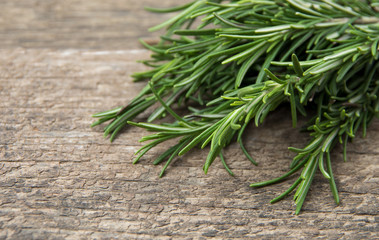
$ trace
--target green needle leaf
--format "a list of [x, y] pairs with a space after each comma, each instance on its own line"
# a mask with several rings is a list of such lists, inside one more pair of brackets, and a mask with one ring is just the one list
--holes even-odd
[[231, 176], [234, 176], [234, 174], [227, 165], [224, 158], [222, 153], [220, 153], [219, 156], [223, 165], [227, 171]]
[[318, 161], [319, 163], [319, 168], [321, 172], [324, 176], [324, 177], [328, 179], [332, 178], [330, 176], [324, 168], [323, 155], [324, 154], [320, 154], [319, 157]]
[[295, 54], [292, 54], [292, 61], [294, 69], [296, 73], [299, 77], [302, 77], [303, 75], [303, 70], [297, 57]]
[[187, 15], [192, 11], [198, 7], [204, 4], [205, 4], [206, 1], [204, 0], [201, 0], [190, 3], [188, 7], [179, 8], [179, 10], [181, 9], [185, 9], [185, 10], [176, 16], [156, 26], [149, 29], [150, 32], [156, 31], [169, 25], [173, 24], [179, 20], [183, 18]]

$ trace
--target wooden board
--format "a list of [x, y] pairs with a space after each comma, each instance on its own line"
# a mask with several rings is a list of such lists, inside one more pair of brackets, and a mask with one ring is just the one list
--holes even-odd
[[105, 51], [71, 50], [34, 50], [16, 49], [0, 51], [1, 118], [0, 123], [0, 238], [21, 239], [67, 239], [94, 238], [186, 239], [211, 237], [224, 238], [273, 237], [309, 238], [318, 236], [330, 239], [345, 238], [373, 239], [378, 230], [377, 220], [378, 200], [378, 158], [379, 123], [375, 120], [366, 139], [357, 139], [354, 144], [349, 144], [349, 162], [343, 163], [341, 156], [341, 148], [337, 148], [333, 157], [333, 165], [342, 201], [340, 206], [334, 205], [327, 181], [318, 173], [300, 216], [295, 216], [293, 203], [290, 198], [271, 206], [268, 201], [287, 188], [291, 181], [261, 189], [248, 188], [249, 183], [278, 176], [286, 172], [292, 155], [287, 149], [288, 145], [301, 147], [308, 137], [292, 129], [289, 110], [285, 107], [272, 115], [261, 128], [250, 127], [245, 140], [248, 149], [259, 163], [258, 167], [252, 166], [240, 151], [237, 145], [230, 146], [225, 153], [227, 161], [237, 176], [233, 178], [225, 171], [219, 161], [215, 162], [207, 176], [200, 170], [207, 151], [194, 151], [178, 160], [169, 168], [165, 177], [157, 178], [161, 167], [153, 166], [152, 161], [166, 146], [156, 148], [136, 165], [131, 164], [133, 154], [141, 145], [137, 140], [147, 132], [131, 127], [112, 144], [102, 137], [101, 127], [90, 129], [91, 114], [120, 105], [130, 100], [144, 83], [132, 83], [128, 75], [143, 68], [135, 60], [148, 57], [148, 53], [143, 50]]
[[[153, 33], [149, 33], [147, 29], [169, 18], [175, 14], [159, 14], [149, 13], [144, 10], [144, 6], [164, 8], [177, 5], [178, 1], [172, 0], [94, 0], [89, 1], [83, 0], [66, 0], [62, 1], [58, 0], [45, 1], [33, 0], [20, 0], [16, 1], [0, 1], [0, 8], [2, 12], [0, 16], [0, 48], [18, 47], [33, 48], [48, 48], [61, 49], [74, 48], [97, 49], [131, 49], [140, 47], [138, 40], [139, 38], [148, 39], [157, 38], [162, 31]], [[179, 4], [185, 4], [192, 0], [181, 0]]]
[[[149, 54], [136, 43], [138, 37], [152, 37], [144, 29], [161, 21], [163, 17], [156, 15], [145, 15], [141, 7], [148, 3], [157, 6], [158, 2], [153, 0], [135, 1], [78, 1], [22, 1], [0, 1], [3, 13], [0, 17], [0, 227], [0, 239], [235, 239], [261, 238], [266, 239], [290, 238], [299, 239], [318, 237], [328, 239], [373, 239], [378, 237], [378, 201], [379, 121], [374, 121], [365, 140], [358, 137], [348, 150], [349, 162], [343, 163], [340, 146], [333, 153], [333, 166], [342, 201], [340, 207], [334, 204], [327, 181], [319, 173], [315, 179], [300, 216], [295, 216], [291, 197], [272, 206], [268, 201], [289, 187], [294, 179], [277, 185], [259, 189], [249, 188], [249, 183], [269, 179], [285, 173], [293, 154], [286, 150], [288, 146], [302, 147], [309, 137], [292, 129], [289, 109], [285, 106], [274, 112], [260, 128], [250, 126], [244, 140], [248, 150], [259, 163], [257, 167], [250, 163], [235, 144], [226, 149], [224, 156], [237, 177], [230, 177], [217, 159], [206, 176], [201, 170], [207, 151], [194, 151], [174, 162], [163, 178], [157, 178], [162, 166], [153, 166], [152, 161], [167, 145], [157, 147], [145, 156], [139, 164], [132, 165], [133, 154], [141, 145], [137, 140], [147, 132], [130, 127], [112, 144], [102, 137], [102, 127], [90, 128], [91, 114], [125, 104], [143, 87], [145, 83], [131, 83], [130, 73], [145, 69], [135, 60], [148, 58]], [[172, 6], [176, 1], [159, 1], [160, 6]]]

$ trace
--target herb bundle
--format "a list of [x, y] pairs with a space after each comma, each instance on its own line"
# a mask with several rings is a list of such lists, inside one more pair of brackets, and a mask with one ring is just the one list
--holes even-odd
[[[176, 143], [165, 151], [155, 160], [154, 165], [165, 162], [160, 177], [175, 157], [183, 155], [197, 146], [210, 148], [202, 170], [206, 173], [214, 160], [219, 157], [228, 172], [233, 175], [224, 160], [222, 149], [233, 141], [237, 141], [247, 159], [256, 164], [243, 145], [242, 136], [250, 121], [259, 126], [270, 112], [288, 101], [290, 105], [293, 127], [297, 127], [297, 114], [313, 113], [306, 128], [310, 133], [311, 139], [304, 148], [288, 148], [297, 154], [290, 164], [288, 173], [278, 178], [263, 182], [253, 183], [250, 187], [260, 187], [279, 182], [297, 172], [301, 173], [290, 188], [271, 202], [277, 202], [295, 190], [296, 215], [300, 211], [317, 169], [329, 180], [335, 203], [340, 203], [331, 165], [330, 152], [337, 143], [343, 144], [343, 156], [346, 161], [346, 143], [355, 137], [358, 130], [362, 128], [364, 137], [368, 125], [375, 117], [379, 117], [379, 101], [377, 97], [379, 89], [379, 2], [375, 0], [324, 0], [320, 1], [306, 0], [277, 0], [273, 1], [259, 0], [198, 0], [185, 5], [169, 9], [147, 9], [154, 12], [180, 12], [177, 16], [151, 29], [156, 30], [166, 27], [166, 32], [155, 46], [141, 43], [153, 52], [151, 59], [142, 62], [152, 69], [132, 76], [137, 81], [148, 80], [148, 85], [126, 106], [93, 115], [98, 119], [92, 126], [111, 121], [104, 129], [104, 136], [110, 136], [111, 141], [128, 124], [156, 132], [142, 138], [141, 142], [150, 141], [138, 151], [134, 163], [155, 146], [175, 138]], [[156, 103], [160, 104], [144, 123], [132, 122], [135, 118]], [[151, 123], [169, 113], [176, 121], [160, 124]], [[176, 113], [175, 108], [178, 104], [188, 106], [189, 113], [183, 116]]]

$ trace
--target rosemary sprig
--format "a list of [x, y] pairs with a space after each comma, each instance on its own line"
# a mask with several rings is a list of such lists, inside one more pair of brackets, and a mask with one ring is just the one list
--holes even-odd
[[[168, 28], [155, 47], [142, 42], [153, 53], [151, 59], [142, 62], [152, 70], [132, 75], [136, 81], [149, 80], [148, 84], [128, 106], [93, 115], [99, 119], [93, 126], [111, 121], [104, 131], [105, 136], [110, 135], [111, 142], [120, 130], [128, 124], [144, 128], [155, 133], [142, 138], [141, 142], [150, 141], [138, 151], [135, 163], [148, 151], [157, 145], [171, 139], [177, 139], [177, 143], [159, 156], [153, 164], [165, 162], [160, 177], [176, 156], [184, 154], [197, 146], [211, 146], [203, 167], [205, 174], [218, 155], [226, 169], [233, 176], [223, 157], [222, 149], [235, 139], [239, 143], [243, 152], [252, 163], [256, 164], [243, 145], [242, 136], [247, 125], [252, 121], [257, 125], [263, 122], [267, 115], [285, 102], [290, 102], [293, 127], [297, 125], [297, 114], [306, 115], [309, 107], [317, 110], [308, 127], [312, 140], [302, 149], [288, 148], [297, 154], [290, 165], [290, 171], [281, 177], [263, 182], [251, 184], [252, 187], [260, 187], [278, 182], [301, 170], [300, 175], [290, 188], [271, 202], [280, 200], [295, 190], [296, 214], [300, 211], [317, 169], [328, 179], [337, 205], [339, 200], [331, 165], [330, 152], [339, 141], [343, 146], [346, 161], [346, 142], [354, 137], [361, 127], [365, 136], [367, 127], [372, 119], [379, 116], [378, 90], [379, 86], [378, 64], [379, 52], [379, 20], [378, 5], [377, 1], [333, 0], [314, 1], [308, 0], [286, 0], [264, 1], [257, 0], [215, 1], [198, 0], [186, 5], [166, 10], [148, 9], [157, 12], [183, 11], [175, 17], [151, 29]], [[132, 120], [157, 102], [161, 105], [148, 118], [146, 123], [137, 123]], [[173, 108], [176, 104], [186, 104], [190, 113], [184, 116], [178, 115]], [[171, 123], [157, 124], [150, 123], [167, 114], [171, 115], [177, 120]], [[194, 28], [193, 24], [198, 17], [203, 22]]]

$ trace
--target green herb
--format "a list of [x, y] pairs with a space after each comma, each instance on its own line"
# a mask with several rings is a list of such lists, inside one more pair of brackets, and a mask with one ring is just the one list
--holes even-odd
[[[155, 30], [166, 27], [166, 33], [158, 44], [151, 46], [142, 42], [153, 53], [150, 60], [142, 61], [152, 70], [132, 75], [136, 81], [149, 80], [146, 86], [134, 100], [124, 107], [93, 115], [100, 119], [91, 126], [111, 121], [105, 128], [104, 136], [110, 135], [111, 142], [120, 130], [128, 124], [156, 132], [143, 138], [141, 142], [150, 141], [138, 151], [134, 164], [148, 151], [159, 144], [171, 139], [177, 139], [177, 143], [161, 154], [153, 164], [165, 162], [160, 177], [175, 157], [183, 155], [197, 146], [203, 148], [209, 145], [210, 149], [203, 168], [206, 173], [214, 160], [219, 157], [227, 171], [233, 175], [222, 154], [223, 147], [236, 140], [249, 161], [256, 164], [243, 145], [242, 136], [247, 125], [253, 121], [257, 126], [282, 103], [290, 102], [293, 127], [297, 127], [297, 114], [306, 115], [309, 111], [314, 113], [306, 129], [310, 132], [311, 140], [303, 149], [289, 147], [296, 155], [290, 164], [288, 173], [276, 179], [251, 184], [251, 187], [261, 187], [282, 181], [300, 171], [300, 175], [290, 188], [271, 202], [280, 200], [295, 190], [296, 214], [300, 211], [317, 169], [328, 179], [337, 205], [339, 198], [331, 166], [330, 152], [337, 143], [342, 144], [346, 161], [346, 143], [355, 137], [358, 130], [362, 129], [365, 136], [368, 124], [379, 115], [379, 101], [377, 97], [379, 88], [379, 43], [379, 1], [335, 0], [282, 0], [268, 1], [264, 0], [214, 1], [198, 0], [184, 6], [166, 10], [148, 9], [155, 12], [182, 11], [177, 16], [151, 29]], [[161, 105], [149, 117], [146, 123], [137, 123], [132, 120], [157, 102]], [[175, 118], [175, 122], [159, 124], [150, 123], [169, 114]], [[174, 109], [176, 105], [186, 105], [190, 112], [182, 117]]]

